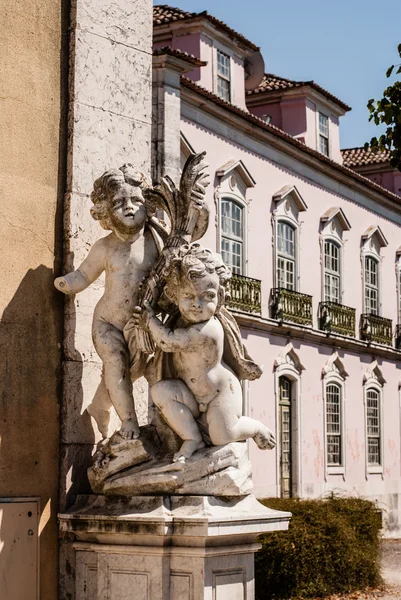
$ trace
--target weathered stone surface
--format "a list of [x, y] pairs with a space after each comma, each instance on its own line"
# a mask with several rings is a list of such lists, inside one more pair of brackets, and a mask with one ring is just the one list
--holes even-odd
[[[122, 44], [116, 44], [108, 39], [96, 36], [84, 31], [78, 31], [76, 38], [76, 70], [74, 90], [74, 101], [147, 123], [151, 123], [151, 57], [145, 53]], [[98, 84], [99, 80], [103, 82], [101, 88]]]
[[77, 4], [77, 21], [81, 30], [85, 30], [94, 34], [99, 37], [105, 37], [115, 42], [124, 44], [141, 50], [150, 54], [152, 49], [152, 21], [153, 15], [151, 3], [134, 0], [98, 0], [94, 2], [90, 0], [81, 0]]
[[141, 438], [134, 440], [123, 440], [117, 433], [95, 456], [94, 464], [87, 472], [93, 490], [98, 493], [126, 496], [154, 494], [182, 494], [238, 496], [249, 494], [252, 488], [251, 475], [251, 465], [247, 455], [246, 443], [237, 442], [222, 446], [214, 446], [200, 450], [184, 462], [173, 462], [173, 453], [163, 458], [161, 442], [153, 426], [141, 428]]
[[93, 107], [77, 103], [74, 108], [73, 125], [75, 134], [69, 159], [72, 172], [71, 190], [83, 194], [89, 194], [93, 185], [93, 181], [97, 178], [106, 170], [114, 166], [128, 162], [135, 164], [138, 169], [149, 173], [150, 165], [151, 131], [151, 125]]

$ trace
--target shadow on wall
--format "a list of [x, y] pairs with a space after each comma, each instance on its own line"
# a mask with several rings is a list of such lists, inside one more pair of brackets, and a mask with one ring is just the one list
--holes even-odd
[[[63, 382], [61, 415], [60, 474], [60, 510], [64, 511], [71, 507], [78, 494], [92, 494], [87, 474], [87, 470], [92, 463], [92, 457], [95, 440], [95, 434], [90, 416], [86, 410], [82, 412], [84, 401], [84, 392], [82, 382], [84, 365], [82, 356], [75, 346], [76, 324], [76, 317], [75, 296], [64, 296], [61, 292], [55, 292], [65, 303], [65, 318], [64, 343], [68, 350], [63, 362]], [[69, 272], [73, 270], [73, 254], [70, 253], [67, 267], [62, 272]]]
[[49, 292], [52, 288], [53, 270], [41, 264], [37, 269], [29, 269], [3, 313], [0, 328], [0, 497], [41, 497], [40, 551], [41, 563], [52, 563], [52, 554], [57, 553], [57, 532], [56, 517], [58, 500], [59, 450], [59, 402], [61, 390], [61, 353], [62, 305], [53, 293]]

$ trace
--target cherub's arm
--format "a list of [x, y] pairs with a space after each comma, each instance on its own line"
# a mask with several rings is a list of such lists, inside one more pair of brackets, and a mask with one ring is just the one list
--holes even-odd
[[100, 276], [105, 267], [105, 246], [104, 239], [100, 239], [94, 244], [90, 250], [86, 259], [80, 265], [77, 270], [55, 279], [54, 284], [57, 289], [65, 294], [75, 294], [84, 290]]
[[166, 352], [178, 352], [185, 349], [192, 350], [198, 346], [203, 337], [195, 324], [187, 329], [179, 328], [172, 330], [165, 326], [158, 318], [148, 302], [145, 302], [145, 310], [141, 310], [140, 307], [136, 307], [133, 318], [139, 326], [142, 325], [150, 332], [157, 346]]

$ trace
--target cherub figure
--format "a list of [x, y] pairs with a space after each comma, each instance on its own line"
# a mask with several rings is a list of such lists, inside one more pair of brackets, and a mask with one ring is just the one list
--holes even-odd
[[151, 187], [145, 176], [130, 165], [125, 165], [118, 169], [108, 171], [95, 181], [91, 199], [94, 205], [91, 209], [93, 219], [99, 220], [102, 227], [112, 233], [97, 241], [92, 247], [87, 257], [76, 270], [55, 280], [55, 288], [66, 294], [75, 294], [87, 288], [105, 271], [106, 273], [104, 294], [97, 305], [94, 312], [92, 332], [94, 345], [103, 363], [102, 379], [93, 401], [87, 410], [95, 419], [102, 434], [106, 438], [109, 419], [109, 410], [112, 404], [122, 422], [120, 433], [124, 438], [135, 438], [140, 436], [133, 395], [132, 382], [143, 374], [147, 356], [135, 351], [130, 341], [130, 353], [123, 332], [125, 326], [139, 300], [139, 291], [142, 281], [147, 278], [158, 256], [162, 246], [160, 236], [162, 232], [155, 219], [151, 219], [144, 196]]
[[136, 321], [150, 333], [157, 347], [155, 362], [172, 359], [169, 369], [174, 378], [160, 380], [150, 387], [152, 398], [165, 420], [184, 442], [174, 457], [174, 461], [184, 461], [205, 445], [201, 433], [198, 422], [207, 427], [212, 445], [220, 445], [252, 438], [261, 449], [274, 448], [275, 442], [273, 433], [259, 421], [242, 415], [242, 390], [239, 378], [255, 379], [261, 376], [261, 370], [248, 356], [240, 340], [240, 333], [235, 321], [224, 307], [226, 289], [231, 273], [219, 256], [197, 244], [183, 245], [167, 267], [165, 295], [177, 308], [180, 314], [167, 326], [160, 321], [150, 303], [146, 303], [145, 309], [136, 308]]

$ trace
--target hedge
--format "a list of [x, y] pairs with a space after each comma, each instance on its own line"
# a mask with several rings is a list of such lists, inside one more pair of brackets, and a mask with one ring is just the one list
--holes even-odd
[[260, 501], [267, 507], [291, 512], [292, 516], [288, 532], [277, 532], [264, 535], [259, 538], [262, 548], [255, 556], [255, 572], [256, 600], [321, 597], [374, 587], [382, 583], [380, 572], [380, 540], [381, 516], [373, 502], [364, 499], [351, 497], [346, 498], [333, 496], [323, 500], [308, 500], [271, 498]]

